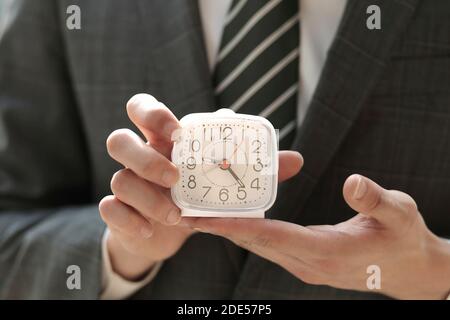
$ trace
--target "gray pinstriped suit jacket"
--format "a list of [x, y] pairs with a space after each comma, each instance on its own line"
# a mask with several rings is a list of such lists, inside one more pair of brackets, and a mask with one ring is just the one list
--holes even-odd
[[[100, 290], [100, 241], [104, 228], [99, 218], [96, 202], [109, 192], [109, 179], [118, 167], [107, 155], [104, 141], [110, 132], [119, 127], [132, 127], [123, 109], [127, 99], [136, 92], [149, 92], [168, 105], [178, 117], [191, 112], [211, 110], [214, 104], [196, 1], [176, 0], [161, 1], [139, 0], [70, 0], [52, 1], [17, 0], [19, 11], [0, 43], [0, 298], [97, 298]], [[366, 175], [388, 188], [403, 190], [415, 198], [428, 225], [437, 235], [450, 236], [450, 13], [450, 3], [446, 0], [349, 0], [346, 10], [303, 125], [293, 145], [305, 156], [306, 163], [302, 173], [284, 185], [270, 216], [303, 224], [330, 224], [339, 222], [354, 215], [341, 198], [341, 188], [345, 177], [355, 172]], [[134, 298], [358, 298], [379, 296], [304, 284], [279, 267], [252, 254], [248, 254], [225, 240], [206, 235], [195, 235], [187, 242], [177, 255], [169, 259], [153, 282], [136, 294]], [[78, 4], [82, 11], [82, 31], [70, 31], [65, 27], [66, 9], [69, 4]], [[377, 3], [382, 9], [382, 30], [370, 31], [365, 28], [367, 7]], [[82, 272], [82, 290], [68, 290], [66, 286], [66, 267], [72, 264], [80, 265]]]

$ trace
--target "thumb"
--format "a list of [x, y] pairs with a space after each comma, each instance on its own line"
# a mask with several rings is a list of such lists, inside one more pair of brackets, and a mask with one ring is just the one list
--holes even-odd
[[354, 174], [347, 178], [344, 184], [343, 191], [344, 199], [351, 208], [360, 213], [374, 218], [383, 224], [388, 224], [405, 223], [406, 219], [410, 218], [413, 213], [417, 213], [417, 206], [414, 200], [408, 194], [394, 190], [387, 190], [383, 188], [376, 183], [369, 179], [360, 175]]
[[304, 162], [301, 154], [295, 151], [279, 151], [279, 167], [278, 178], [279, 182], [284, 181], [292, 177], [298, 173], [303, 165]]

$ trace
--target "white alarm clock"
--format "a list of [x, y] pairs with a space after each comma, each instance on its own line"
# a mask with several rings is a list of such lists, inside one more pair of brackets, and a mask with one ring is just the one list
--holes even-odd
[[190, 114], [180, 119], [181, 129], [175, 131], [172, 137], [174, 144], [172, 152], [172, 161], [179, 169], [180, 179], [171, 189], [172, 199], [182, 212], [182, 216], [223, 217], [264, 217], [264, 213], [272, 206], [276, 198], [278, 174], [278, 144], [276, 131], [270, 122], [262, 117], [235, 113], [229, 109], [221, 109], [215, 112]]

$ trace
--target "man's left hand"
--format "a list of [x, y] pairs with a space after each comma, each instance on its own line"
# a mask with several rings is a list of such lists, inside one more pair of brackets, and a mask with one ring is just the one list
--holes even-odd
[[414, 200], [408, 195], [399, 191], [385, 189], [369, 179], [359, 175], [352, 175], [346, 181], [343, 188], [344, 199], [358, 214], [349, 220], [336, 225], [302, 226], [278, 220], [259, 219], [209, 218], [192, 218], [188, 223], [198, 231], [210, 233], [228, 238], [238, 245], [281, 266], [298, 278], [307, 283], [333, 286], [338, 288], [365, 291], [370, 291], [367, 285], [368, 274], [366, 269], [372, 265], [379, 266], [381, 273], [381, 289], [372, 291], [383, 293], [395, 298], [412, 299], [444, 299], [450, 288], [450, 243], [437, 237], [427, 228]]

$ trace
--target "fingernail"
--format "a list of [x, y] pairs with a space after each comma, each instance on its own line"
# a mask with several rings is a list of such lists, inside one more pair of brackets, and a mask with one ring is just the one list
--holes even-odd
[[175, 225], [176, 224], [181, 220], [181, 216], [180, 212], [176, 209], [172, 209], [169, 213], [166, 218], [166, 222], [171, 225]]
[[360, 176], [358, 176], [358, 180], [357, 185], [353, 194], [353, 198], [356, 200], [359, 200], [363, 198], [367, 191], [367, 185], [363, 178]]
[[162, 181], [165, 186], [170, 187], [176, 183], [178, 178], [176, 173], [170, 170], [167, 170], [163, 172], [162, 177]]
[[147, 226], [143, 226], [140, 230], [140, 232], [143, 238], [147, 239], [151, 237], [153, 233], [153, 228], [149, 226], [145, 225]]

